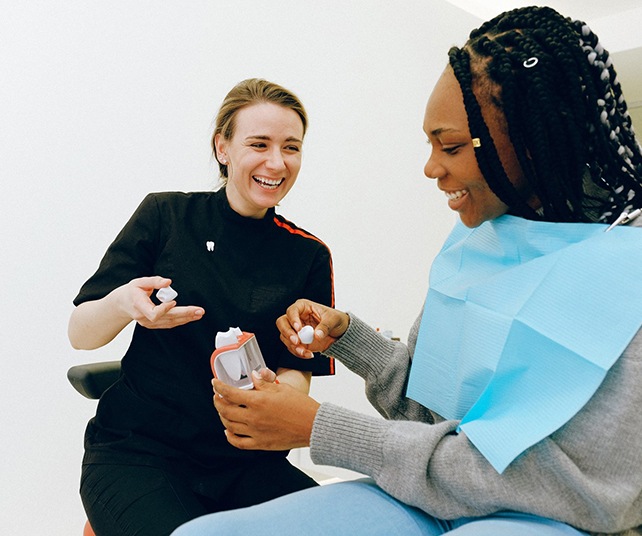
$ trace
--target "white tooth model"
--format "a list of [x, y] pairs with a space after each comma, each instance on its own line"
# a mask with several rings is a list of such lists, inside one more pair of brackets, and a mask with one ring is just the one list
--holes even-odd
[[173, 300], [179, 295], [171, 286], [167, 286], [169, 287], [162, 288], [158, 290], [156, 295], [159, 301], [165, 303]]
[[314, 329], [312, 326], [306, 325], [298, 332], [298, 336], [302, 344], [311, 344], [314, 339]]

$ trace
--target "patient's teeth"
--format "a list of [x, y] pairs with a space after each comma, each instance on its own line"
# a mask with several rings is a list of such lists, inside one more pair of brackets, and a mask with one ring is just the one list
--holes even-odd
[[447, 198], [451, 200], [459, 199], [461, 197], [468, 192], [466, 191], [468, 190], [457, 190], [459, 191], [449, 192], [444, 192]]

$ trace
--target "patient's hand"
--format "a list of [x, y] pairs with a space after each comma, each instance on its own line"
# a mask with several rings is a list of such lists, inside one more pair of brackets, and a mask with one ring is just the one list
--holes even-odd
[[212, 382], [215, 390], [214, 404], [226, 429], [226, 435], [228, 442], [237, 448], [251, 450], [287, 450], [300, 447], [309, 446], [312, 427], [319, 403], [307, 395], [286, 384], [267, 381], [253, 371], [254, 390], [243, 390], [232, 387], [216, 379]]
[[[290, 352], [299, 357], [312, 358], [314, 352], [323, 352], [334, 342], [344, 334], [349, 324], [349, 317], [346, 313], [306, 299], [299, 299], [287, 309], [286, 314], [277, 319], [276, 325], [280, 332], [280, 338]], [[312, 326], [314, 330], [314, 337], [311, 343], [303, 345], [297, 333], [306, 325]]]

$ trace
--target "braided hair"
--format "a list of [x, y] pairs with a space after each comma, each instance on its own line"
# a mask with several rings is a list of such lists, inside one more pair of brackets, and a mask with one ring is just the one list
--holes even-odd
[[[475, 152], [481, 172], [493, 191], [509, 208], [509, 212], [524, 218], [563, 222], [612, 222], [623, 212], [642, 206], [642, 151], [636, 139], [623, 95], [608, 53], [585, 23], [566, 18], [549, 7], [527, 7], [508, 11], [487, 22], [472, 32], [463, 48], [453, 47], [449, 52], [449, 60], [462, 91], [471, 134], [481, 141]], [[482, 113], [483, 106], [495, 106], [499, 111], [525, 177], [542, 204], [538, 211], [531, 209], [523, 193], [518, 192], [507, 176]]]

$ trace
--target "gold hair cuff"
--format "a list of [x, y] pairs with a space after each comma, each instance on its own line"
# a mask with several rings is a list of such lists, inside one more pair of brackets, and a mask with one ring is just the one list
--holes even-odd
[[480, 138], [473, 138], [472, 140], [472, 144], [474, 148], [478, 148], [481, 147], [481, 143]]

